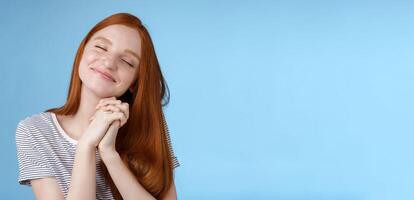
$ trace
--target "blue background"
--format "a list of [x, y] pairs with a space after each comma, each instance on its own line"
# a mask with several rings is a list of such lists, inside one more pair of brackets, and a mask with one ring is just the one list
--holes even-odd
[[414, 59], [414, 4], [410, 1], [233, 1], [208, 0], [190, 1], [31, 1], [1, 1], [0, 6], [0, 36], [1, 100], [1, 181], [0, 185], [1, 199], [33, 199], [31, 188], [17, 184], [18, 170], [14, 137], [17, 122], [21, 119], [49, 108], [62, 105], [65, 101], [73, 60], [79, 43], [93, 25], [105, 17], [118, 12], [129, 12], [140, 17], [152, 36], [160, 63], [171, 92], [171, 103], [165, 108], [174, 150], [181, 164], [175, 173], [179, 199], [225, 199], [348, 200], [403, 200], [414, 199], [413, 119]]

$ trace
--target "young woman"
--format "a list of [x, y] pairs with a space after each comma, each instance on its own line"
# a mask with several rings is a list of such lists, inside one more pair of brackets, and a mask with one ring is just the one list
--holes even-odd
[[94, 26], [82, 41], [75, 57], [67, 101], [62, 107], [35, 114], [19, 121], [16, 131], [16, 143], [19, 165], [19, 183], [32, 186], [36, 199], [68, 199], [72, 200], [113, 199], [177, 199], [172, 170], [180, 164], [173, 152], [167, 126], [162, 108], [169, 100], [168, 89], [162, 74], [149, 33], [137, 17], [126, 13], [118, 13], [106, 18]]

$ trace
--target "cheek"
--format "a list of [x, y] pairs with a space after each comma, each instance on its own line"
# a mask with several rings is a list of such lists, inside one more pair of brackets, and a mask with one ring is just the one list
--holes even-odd
[[89, 65], [90, 64], [91, 64], [97, 60], [99, 59], [99, 55], [95, 52], [88, 52], [84, 54], [84, 59], [85, 63]]
[[119, 70], [119, 75], [122, 81], [122, 84], [128, 87], [131, 85], [135, 77], [135, 73], [137, 73], [133, 70], [129, 70], [123, 69], [125, 70]]
[[85, 78], [92, 73], [89, 68], [91, 67], [89, 66], [98, 60], [99, 60], [99, 57], [97, 53], [91, 52], [84, 52], [84, 53], [81, 60], [79, 67], [79, 74], [81, 78]]

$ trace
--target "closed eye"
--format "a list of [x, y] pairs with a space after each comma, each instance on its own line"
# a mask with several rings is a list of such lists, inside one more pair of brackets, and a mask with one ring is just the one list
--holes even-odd
[[122, 59], [122, 60], [126, 63], [131, 67], [132, 67], [134, 66], [130, 63]]
[[94, 46], [105, 51], [108, 51], [106, 49], [97, 45]]

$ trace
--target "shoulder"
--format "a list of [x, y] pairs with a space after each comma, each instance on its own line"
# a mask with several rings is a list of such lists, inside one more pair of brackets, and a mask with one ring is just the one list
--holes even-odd
[[42, 112], [38, 113], [32, 114], [28, 116], [27, 116], [19, 121], [19, 124], [28, 125], [33, 125], [44, 122], [48, 117], [50, 113], [48, 112]]
[[41, 113], [37, 113], [27, 116], [19, 121], [17, 125], [16, 134], [20, 134], [23, 133], [27, 135], [30, 135], [38, 133], [43, 132], [49, 128], [50, 126], [50, 113], [46, 112], [39, 112]]

